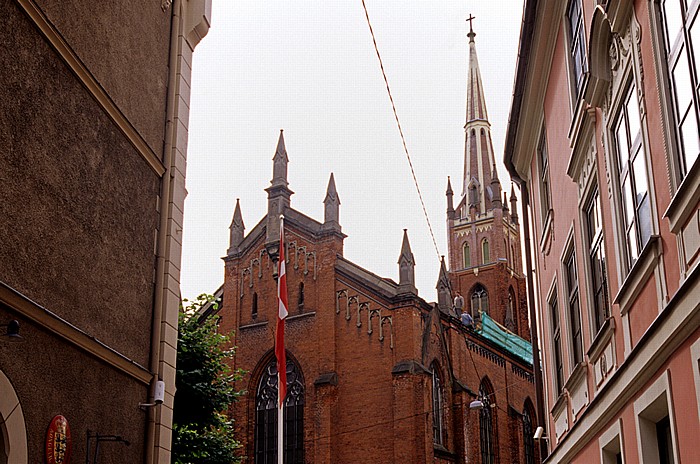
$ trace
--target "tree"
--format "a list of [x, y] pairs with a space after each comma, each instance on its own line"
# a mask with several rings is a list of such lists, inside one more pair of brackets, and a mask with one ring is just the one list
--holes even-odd
[[193, 303], [184, 299], [185, 304], [189, 303], [179, 315], [176, 382], [176, 393], [174, 401], [172, 463], [177, 464], [239, 464], [241, 459], [235, 456], [236, 449], [240, 446], [233, 434], [233, 424], [225, 414], [229, 407], [242, 393], [234, 390], [233, 383], [242, 378], [242, 370], [232, 371], [226, 361], [232, 357], [235, 348], [227, 348], [230, 341], [229, 335], [219, 334], [217, 328], [218, 316], [212, 315], [200, 320], [199, 312], [205, 305], [217, 305], [216, 299], [211, 295], [201, 294]]

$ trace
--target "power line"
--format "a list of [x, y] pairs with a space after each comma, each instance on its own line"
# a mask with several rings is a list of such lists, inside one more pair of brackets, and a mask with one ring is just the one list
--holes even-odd
[[390, 88], [376, 40], [366, 7], [365, 0], [362, 0], [362, 3], [369, 28], [381, 70], [393, 111], [406, 156], [423, 211], [439, 262], [441, 257], [436, 241], [426, 208], [414, 169], [413, 164], [407, 146], [401, 124], [400, 123], [392, 94]]

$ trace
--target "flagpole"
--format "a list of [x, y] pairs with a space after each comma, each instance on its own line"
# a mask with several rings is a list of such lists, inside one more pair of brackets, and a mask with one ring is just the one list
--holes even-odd
[[275, 338], [275, 352], [277, 360], [278, 380], [278, 407], [277, 434], [278, 464], [284, 464], [284, 400], [286, 396], [286, 356], [284, 338], [284, 331], [285, 319], [288, 313], [287, 308], [288, 304], [286, 278], [286, 271], [284, 241], [284, 216], [280, 214], [279, 228], [280, 226], [280, 234], [278, 268], [278, 317]]

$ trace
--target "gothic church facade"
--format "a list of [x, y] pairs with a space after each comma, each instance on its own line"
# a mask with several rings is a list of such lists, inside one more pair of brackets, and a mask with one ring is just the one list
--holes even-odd
[[376, 275], [344, 258], [339, 196], [331, 173], [324, 204], [324, 218], [321, 223], [292, 208], [287, 176], [289, 160], [281, 132], [273, 160], [273, 177], [268, 192], [268, 213], [246, 234], [240, 204], [236, 204], [225, 263], [225, 282], [221, 289], [220, 330], [232, 333], [237, 348], [232, 367], [248, 371], [237, 388], [247, 392], [231, 409], [244, 455], [254, 464], [277, 462], [277, 374], [273, 350], [277, 303], [277, 261], [279, 254], [279, 216], [284, 213], [290, 313], [286, 325], [288, 395], [285, 401], [285, 463], [324, 463], [391, 462], [400, 463], [513, 462], [534, 463], [537, 456], [532, 437], [535, 424], [532, 361], [515, 201], [501, 200], [501, 189], [495, 167], [489, 127], [472, 31], [471, 36], [465, 148], [464, 192], [454, 208], [454, 194], [448, 183], [447, 200], [449, 271], [444, 258], [438, 271], [436, 304], [419, 297], [414, 280], [415, 261], [405, 229], [399, 253], [399, 282]]

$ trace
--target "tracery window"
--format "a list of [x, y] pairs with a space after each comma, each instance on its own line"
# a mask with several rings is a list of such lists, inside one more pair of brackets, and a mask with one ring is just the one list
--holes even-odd
[[529, 399], [527, 399], [524, 408], [522, 417], [523, 423], [523, 446], [524, 450], [525, 464], [535, 464], [534, 423], [535, 414], [534, 409]]
[[[278, 383], [276, 359], [272, 358], [265, 368], [258, 385], [256, 398], [255, 433], [255, 464], [277, 464]], [[287, 395], [284, 401], [284, 462], [290, 464], [304, 464], [304, 442], [303, 437], [304, 415], [304, 395], [305, 391], [302, 373], [298, 366], [288, 357], [286, 366], [287, 380]]]
[[486, 290], [483, 286], [479, 284], [474, 289], [471, 295], [471, 303], [472, 315], [477, 316], [480, 311], [488, 314], [489, 308], [488, 294]]
[[479, 393], [479, 397], [483, 404], [483, 408], [479, 412], [480, 432], [481, 464], [494, 464], [496, 457], [496, 447], [494, 429], [494, 422], [493, 411], [491, 405], [495, 401], [492, 390], [487, 379], [484, 379], [480, 386]]
[[432, 406], [433, 428], [433, 443], [442, 445], [444, 441], [444, 434], [445, 430], [444, 425], [444, 403], [442, 383], [439, 374], [439, 370], [435, 362], [431, 365], [432, 383]]
[[504, 323], [505, 327], [512, 332], [517, 332], [517, 323], [516, 310], [515, 295], [512, 287], [509, 287], [508, 298]]

